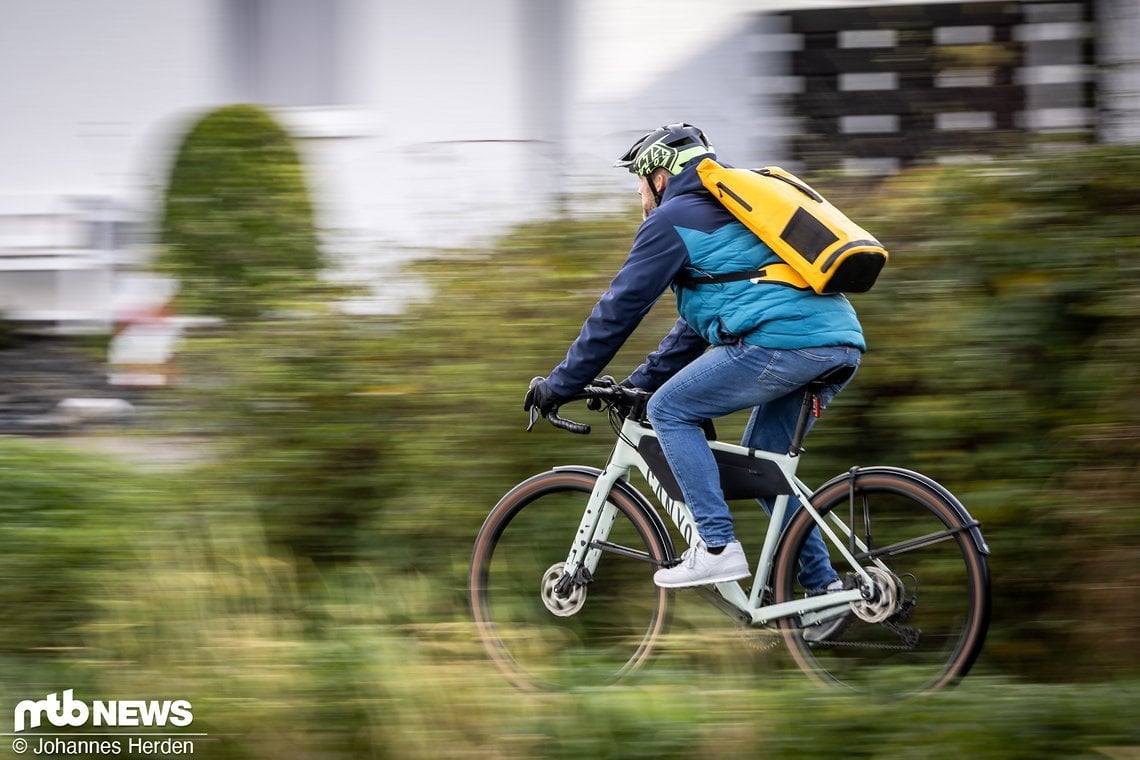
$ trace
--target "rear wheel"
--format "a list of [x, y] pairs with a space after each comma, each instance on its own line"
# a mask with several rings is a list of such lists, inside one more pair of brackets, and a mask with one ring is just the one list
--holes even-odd
[[469, 597], [477, 630], [488, 653], [509, 678], [522, 687], [555, 688], [611, 682], [632, 673], [644, 663], [667, 624], [669, 595], [653, 583], [653, 572], [672, 556], [672, 550], [644, 509], [631, 496], [614, 489], [606, 506], [615, 510], [615, 518], [592, 578], [585, 585], [565, 579], [564, 564], [597, 478], [584, 472], [554, 471], [536, 476], [517, 486], [492, 509], [476, 539], [469, 576]]
[[[873, 579], [873, 590], [869, 599], [832, 608], [829, 618], [813, 625], [797, 616], [780, 621], [783, 637], [796, 663], [816, 680], [877, 694], [903, 694], [933, 690], [953, 683], [969, 671], [983, 644], [988, 624], [990, 602], [988, 564], [959, 512], [936, 487], [898, 471], [880, 470], [858, 474], [853, 491], [850, 477], [834, 481], [812, 496], [811, 503], [849, 547], [854, 527], [855, 557]], [[799, 555], [816, 525], [806, 510], [799, 510], [788, 526], [776, 564], [773, 590], [777, 603], [803, 598], [809, 591], [798, 581]], [[849, 589], [858, 587], [860, 578], [831, 547], [832, 564]]]

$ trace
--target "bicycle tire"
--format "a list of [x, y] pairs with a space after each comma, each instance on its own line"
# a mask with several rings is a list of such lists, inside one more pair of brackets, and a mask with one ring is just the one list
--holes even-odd
[[[876, 573], [879, 597], [860, 606], [863, 617], [855, 611], [856, 601], [831, 620], [822, 641], [808, 641], [800, 615], [782, 619], [779, 624], [785, 642], [796, 664], [818, 683], [843, 686], [870, 695], [899, 696], [928, 692], [954, 684], [969, 672], [984, 644], [990, 614], [990, 586], [988, 564], [980, 533], [961, 505], [944, 489], [920, 475], [892, 468], [872, 468], [857, 474], [853, 493], [850, 476], [832, 480], [811, 497], [811, 504], [835, 527], [834, 517], [854, 526], [857, 539], [865, 544], [855, 554], [864, 568], [874, 565], [864, 547], [872, 548], [889, 572]], [[799, 553], [816, 523], [801, 508], [788, 524], [777, 557], [772, 586], [777, 603], [802, 598], [808, 591], [798, 582]], [[856, 576], [832, 548], [832, 563], [849, 587], [854, 587]], [[850, 544], [850, 531], [837, 527], [836, 534]]]
[[[613, 551], [604, 551], [579, 607], [562, 617], [550, 609], [561, 601], [550, 597], [550, 572], [565, 559], [598, 476], [592, 472], [561, 470], [538, 474], [515, 487], [491, 510], [476, 538], [468, 578], [469, 601], [478, 634], [493, 663], [517, 686], [530, 689], [554, 689], [610, 683], [634, 674], [645, 662], [668, 623], [671, 597], [653, 583], [653, 571], [673, 556], [672, 547], [661, 534], [659, 520], [620, 487], [611, 491], [608, 502], [618, 510], [608, 541], [643, 556], [635, 558]], [[574, 599], [562, 600], [572, 608]]]

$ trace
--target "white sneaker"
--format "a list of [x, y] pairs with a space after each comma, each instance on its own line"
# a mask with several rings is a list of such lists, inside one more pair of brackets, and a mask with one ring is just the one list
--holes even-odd
[[698, 538], [694, 545], [682, 553], [680, 564], [670, 568], [664, 568], [655, 572], [654, 579], [656, 585], [665, 588], [678, 588], [704, 585], [738, 580], [750, 576], [749, 566], [740, 542], [735, 540], [726, 545], [723, 551], [716, 555], [710, 553], [704, 541]]

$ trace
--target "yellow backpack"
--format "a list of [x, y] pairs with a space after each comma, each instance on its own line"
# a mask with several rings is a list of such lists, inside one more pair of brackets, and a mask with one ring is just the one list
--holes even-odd
[[778, 282], [824, 294], [847, 292], [857, 293], [869, 290], [888, 259], [888, 253], [880, 243], [795, 175], [773, 166], [755, 170], [727, 168], [706, 157], [696, 169], [705, 187], [740, 221], [778, 254], [787, 266], [775, 265], [759, 270], [686, 278], [685, 286], [749, 279], [755, 282]]

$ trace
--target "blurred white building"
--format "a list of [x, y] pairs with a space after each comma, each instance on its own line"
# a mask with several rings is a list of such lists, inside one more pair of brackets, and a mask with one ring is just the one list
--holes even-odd
[[[425, 248], [452, 246], [487, 238], [512, 222], [633, 200], [633, 183], [611, 163], [641, 132], [667, 121], [686, 120], [704, 127], [722, 154], [737, 163], [784, 161], [789, 125], [778, 100], [788, 41], [766, 14], [785, 8], [827, 7], [825, 0], [721, 0], [699, 4], [687, 0], [51, 0], [0, 0], [0, 314], [22, 319], [109, 324], [143, 289], [118, 274], [140, 263], [147, 226], [156, 220], [173, 150], [192, 121], [213, 107], [238, 101], [269, 105], [299, 142], [330, 253], [349, 271], [381, 283], [393, 265]], [[1103, 83], [1115, 109], [1109, 136], [1132, 141], [1140, 137], [1140, 15], [1135, 0], [1097, 0], [1115, 22], [1107, 27], [1102, 58], [1112, 63], [1112, 79]]]
[[[628, 178], [608, 167], [638, 132], [670, 119], [698, 121], [735, 153], [755, 144], [759, 101], [747, 84], [749, 48], [741, 39], [708, 57], [718, 37], [740, 38], [751, 3], [721, 3], [694, 14], [690, 4], [564, 0], [189, 0], [1, 0], [0, 5], [0, 244], [0, 311], [14, 318], [73, 321], [83, 317], [106, 321], [116, 303], [114, 271], [133, 263], [135, 235], [156, 219], [173, 150], [193, 120], [222, 103], [253, 102], [270, 106], [299, 141], [331, 253], [362, 273], [430, 246], [452, 246], [490, 235], [507, 223], [549, 214], [568, 190], [633, 190]], [[645, 42], [653, 37], [664, 46], [657, 53]]]

